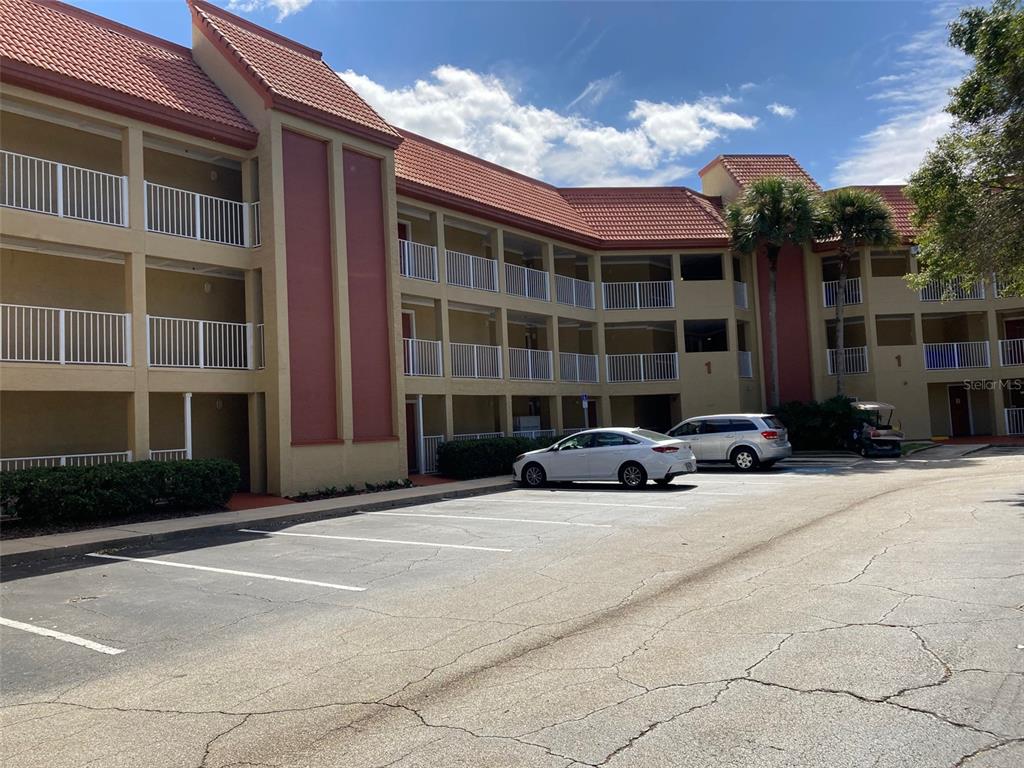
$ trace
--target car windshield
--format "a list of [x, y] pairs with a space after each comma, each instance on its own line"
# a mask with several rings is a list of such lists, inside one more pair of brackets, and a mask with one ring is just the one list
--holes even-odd
[[661, 442], [674, 440], [675, 439], [665, 434], [643, 429], [637, 429], [632, 432], [641, 437], [657, 442]]

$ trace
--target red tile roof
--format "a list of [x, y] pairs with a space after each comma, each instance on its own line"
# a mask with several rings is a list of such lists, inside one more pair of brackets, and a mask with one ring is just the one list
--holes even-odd
[[202, 0], [188, 0], [196, 26], [213, 43], [264, 98], [268, 106], [393, 147], [401, 141], [399, 134], [323, 61], [321, 53], [285, 38]]
[[684, 187], [636, 188], [588, 188], [560, 189], [561, 194], [580, 214], [608, 246], [624, 247], [628, 243], [643, 247], [644, 243], [654, 242], [683, 245], [713, 244], [726, 246], [729, 235], [716, 202]]
[[535, 230], [539, 228], [555, 236], [575, 238], [583, 237], [596, 243], [597, 236], [580, 214], [559, 193], [555, 187], [493, 164], [423, 137], [403, 131], [404, 140], [395, 153], [397, 183], [399, 193], [448, 205], [453, 208], [487, 217], [501, 217], [508, 223]]
[[887, 203], [891, 210], [894, 227], [901, 238], [912, 240], [918, 233], [910, 220], [914, 210], [914, 205], [903, 193], [904, 185], [858, 185], [860, 188], [876, 192]]
[[62, 3], [27, 0], [0, 0], [0, 81], [20, 86], [247, 149], [256, 145], [257, 132], [192, 59], [190, 50]]
[[404, 140], [395, 152], [398, 193], [428, 201], [592, 248], [679, 247], [726, 244], [728, 235], [714, 202], [686, 188], [558, 188], [403, 130]]
[[783, 154], [776, 155], [766, 154], [731, 154], [717, 156], [700, 171], [701, 176], [716, 163], [720, 163], [741, 188], [760, 178], [767, 176], [778, 176], [803, 182], [816, 191], [821, 189], [818, 183], [799, 164], [792, 156]]

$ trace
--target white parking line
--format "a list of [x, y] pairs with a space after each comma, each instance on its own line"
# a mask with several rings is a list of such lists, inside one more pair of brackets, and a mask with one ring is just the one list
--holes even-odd
[[124, 652], [124, 650], [111, 647], [79, 637], [54, 630], [41, 627], [0, 617], [0, 625], [5, 626], [68, 643], [78, 645], [97, 652], [109, 655], [116, 655]]
[[548, 520], [513, 518], [479, 516], [471, 515], [431, 514], [388, 512], [364, 512], [359, 514], [372, 515], [406, 517], [454, 519], [458, 520], [512, 522], [584, 527], [611, 528], [610, 524], [598, 524]]
[[378, 543], [399, 545], [422, 546], [437, 548], [445, 548], [509, 553], [514, 551], [510, 549], [465, 545], [448, 544], [431, 542], [383, 539], [376, 538], [355, 537], [321, 534], [286, 532], [277, 532], [248, 529], [238, 529], [242, 532], [278, 536], [286, 536], [316, 538], [361, 542]]
[[[541, 505], [612, 507], [658, 509], [666, 510], [679, 509], [679, 507], [664, 505], [651, 505], [605, 502], [563, 501], [549, 501], [535, 500], [531, 497], [514, 499], [499, 499], [489, 496], [486, 503], [496, 502], [500, 503], [521, 504], [527, 503]], [[451, 499], [445, 503], [472, 501], [472, 499]]]
[[86, 556], [115, 560], [126, 561], [205, 571], [216, 573], [268, 580], [322, 587], [348, 591], [363, 592], [366, 588], [280, 576], [181, 563], [152, 558], [137, 558], [96, 553], [90, 553]]

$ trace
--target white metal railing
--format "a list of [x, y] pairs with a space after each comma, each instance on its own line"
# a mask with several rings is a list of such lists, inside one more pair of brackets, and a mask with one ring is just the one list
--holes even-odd
[[404, 356], [404, 374], [411, 376], [443, 376], [442, 350], [442, 341], [403, 338]]
[[242, 247], [253, 246], [252, 219], [252, 204], [215, 197], [153, 183], [146, 181], [145, 185], [146, 227], [148, 231]]
[[971, 342], [932, 343], [923, 343], [925, 370], [934, 370], [990, 367], [989, 345], [988, 341], [973, 341]]
[[253, 324], [151, 316], [147, 316], [148, 337], [147, 335], [149, 365], [155, 367], [184, 367], [207, 368], [244, 369], [253, 368]]
[[669, 308], [674, 306], [674, 297], [672, 281], [647, 281], [645, 282], [606, 282], [602, 284], [603, 302], [604, 309], [632, 309], [655, 308]]
[[[862, 286], [860, 277], [855, 277], [851, 278], [847, 278], [846, 285], [844, 305], [853, 305], [862, 303]], [[823, 301], [825, 307], [834, 307], [838, 296], [839, 286], [839, 280], [825, 281], [822, 283]]]
[[1018, 338], [1014, 339], [1002, 339], [999, 342], [1000, 358], [1000, 364], [1004, 366], [1024, 366], [1024, 338]]
[[575, 382], [598, 383], [598, 360], [596, 355], [576, 353], [560, 352], [560, 377], [562, 381]]
[[497, 432], [467, 433], [457, 434], [453, 434], [452, 441], [475, 440], [497, 438], [504, 437], [504, 432]]
[[1009, 282], [1003, 278], [995, 275], [992, 276], [993, 294], [993, 298], [1002, 298], [1019, 297], [1010, 291], [1009, 286]]
[[435, 474], [438, 470], [438, 451], [440, 446], [444, 441], [444, 435], [432, 435], [422, 437], [423, 455], [423, 461], [424, 467], [420, 470], [425, 474]]
[[740, 378], [753, 378], [752, 351], [738, 351], [738, 374]]
[[446, 272], [448, 284], [463, 287], [495, 292], [498, 290], [498, 280], [497, 261], [455, 251], [446, 250]]
[[556, 289], [556, 299], [557, 303], [590, 309], [595, 309], [594, 294], [594, 282], [583, 280], [562, 275], [555, 275]]
[[748, 309], [749, 305], [748, 300], [748, 294], [747, 283], [739, 281], [734, 281], [733, 285], [734, 295], [734, 306], [741, 309]]
[[929, 302], [969, 300], [985, 299], [984, 281], [980, 280], [971, 282], [958, 278], [947, 281], [933, 280], [920, 290], [920, 300]]
[[1024, 435], [1024, 408], [1017, 407], [1015, 408], [1004, 408], [1004, 415], [1006, 431], [1007, 435]]
[[[852, 375], [868, 373], [868, 364], [867, 349], [864, 345], [856, 347], [846, 347], [843, 351], [843, 358], [845, 362], [844, 373]], [[839, 366], [839, 350], [833, 349], [827, 349], [827, 363], [828, 375], [837, 375]]]
[[550, 301], [550, 280], [549, 275], [546, 271], [505, 263], [505, 287], [508, 294], [545, 301]]
[[120, 452], [74, 454], [27, 457], [0, 458], [0, 471], [47, 467], [70, 466], [93, 466], [113, 463], [130, 462], [132, 458], [132, 451], [124, 451]]
[[544, 437], [552, 437], [556, 434], [554, 429], [538, 429], [534, 430], [521, 430], [512, 432], [512, 436], [517, 437], [537, 438]]
[[424, 244], [403, 239], [399, 239], [400, 271], [403, 276], [424, 280], [438, 282], [437, 250], [435, 246]]
[[255, 336], [254, 342], [255, 362], [255, 367], [259, 369], [265, 369], [266, 365], [265, 330], [265, 323], [260, 323], [255, 326], [254, 332]]
[[131, 365], [131, 323], [129, 314], [6, 304], [0, 304], [0, 360], [7, 362], [26, 362], [70, 364]]
[[78, 167], [6, 151], [0, 151], [0, 205], [62, 217], [127, 227], [128, 189], [126, 177]]
[[153, 461], [172, 461], [187, 460], [191, 458], [188, 448], [172, 449], [149, 450], [149, 459]]
[[497, 346], [460, 343], [452, 342], [450, 347], [451, 351], [452, 376], [463, 378], [480, 378], [497, 379], [502, 378], [502, 359], [501, 348]]
[[639, 353], [606, 355], [606, 374], [608, 382], [634, 382], [670, 380], [678, 378], [678, 352], [670, 353]]
[[262, 245], [261, 218], [261, 211], [260, 202], [258, 201], [251, 204], [252, 247], [258, 247]]
[[541, 380], [550, 381], [553, 377], [553, 351], [519, 348], [509, 348], [509, 378], [517, 380]]

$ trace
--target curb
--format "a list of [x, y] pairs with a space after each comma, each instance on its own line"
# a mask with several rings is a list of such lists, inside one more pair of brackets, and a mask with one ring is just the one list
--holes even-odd
[[[5, 554], [0, 550], [0, 565], [7, 567], [82, 555], [99, 550], [154, 543], [206, 534], [214, 534], [237, 531], [241, 527], [260, 525], [283, 525], [352, 516], [360, 512], [375, 511], [432, 503], [448, 499], [467, 498], [500, 492], [514, 487], [512, 479], [500, 479], [493, 484], [473, 488], [444, 490], [444, 486], [436, 486], [439, 490], [414, 497], [381, 500], [351, 506], [295, 512], [291, 514], [271, 514], [277, 507], [266, 507], [267, 514], [262, 517], [247, 518], [243, 521], [219, 522], [171, 531], [122, 535], [108, 539], [97, 538], [84, 542]], [[100, 528], [68, 533], [91, 534], [104, 529]], [[202, 515], [187, 519], [201, 521]], [[8, 543], [27, 539], [10, 539]]]

